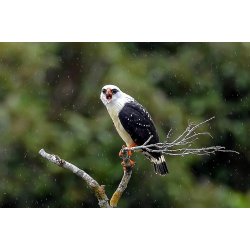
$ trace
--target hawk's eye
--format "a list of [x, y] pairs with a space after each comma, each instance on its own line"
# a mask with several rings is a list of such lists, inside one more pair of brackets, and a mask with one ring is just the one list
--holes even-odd
[[104, 95], [106, 93], [106, 89], [103, 89], [102, 92]]
[[112, 89], [112, 94], [115, 94], [119, 91], [117, 89]]

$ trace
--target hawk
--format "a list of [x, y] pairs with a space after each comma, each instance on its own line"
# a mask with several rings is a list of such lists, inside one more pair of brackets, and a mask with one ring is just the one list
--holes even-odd
[[[143, 145], [152, 135], [152, 137], [148, 143], [149, 144], [154, 144], [159, 142], [159, 137], [156, 130], [154, 123], [150, 115], [145, 108], [134, 99], [134, 98], [123, 92], [115, 85], [106, 85], [102, 88], [100, 98], [104, 105], [105, 105], [110, 116], [118, 133], [125, 143], [127, 147], [131, 147]], [[142, 153], [153, 163], [154, 169], [156, 174], [165, 175], [168, 173], [168, 170], [165, 159], [162, 153], [156, 152], [148, 152], [144, 150]]]

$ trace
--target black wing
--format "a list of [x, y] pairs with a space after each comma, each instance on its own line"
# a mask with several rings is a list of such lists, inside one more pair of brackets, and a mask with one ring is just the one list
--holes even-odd
[[127, 102], [122, 109], [119, 114], [119, 118], [121, 123], [124, 128], [129, 134], [133, 140], [137, 145], [141, 145], [145, 143], [149, 138], [152, 134], [153, 136], [151, 139], [148, 144], [152, 144], [157, 143], [159, 142], [159, 138], [154, 124], [149, 114], [143, 107], [143, 106], [136, 102]]
[[[148, 140], [151, 135], [154, 135], [148, 143], [149, 144], [154, 144], [159, 142], [159, 138], [154, 124], [149, 114], [139, 103], [135, 102], [127, 102], [118, 115], [121, 123], [124, 128], [129, 134], [133, 140], [137, 145], [142, 145]], [[154, 163], [155, 172], [161, 175], [165, 175], [169, 172], [164, 158], [161, 153], [151, 152], [144, 152], [144, 154], [150, 161]]]

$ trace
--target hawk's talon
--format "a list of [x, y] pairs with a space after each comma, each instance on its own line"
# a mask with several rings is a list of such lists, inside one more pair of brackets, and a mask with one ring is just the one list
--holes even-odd
[[131, 150], [128, 150], [127, 153], [129, 157], [131, 157], [133, 153], [132, 152]]
[[122, 148], [119, 152], [119, 157], [122, 158], [124, 154], [123, 151], [123, 149], [127, 146], [123, 145], [122, 144]]

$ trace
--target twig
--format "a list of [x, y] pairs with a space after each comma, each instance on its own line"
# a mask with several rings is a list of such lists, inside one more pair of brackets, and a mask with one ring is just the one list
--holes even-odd
[[214, 116], [210, 118], [197, 124], [189, 124], [183, 133], [171, 142], [167, 141], [170, 137], [171, 130], [168, 132], [166, 141], [162, 143], [151, 144], [147, 145], [152, 137], [149, 138], [143, 145], [130, 148], [124, 147], [122, 152], [131, 151], [139, 151], [143, 150], [149, 152], [156, 152], [174, 156], [198, 155], [209, 155], [214, 154], [217, 152], [221, 152], [234, 153], [239, 154], [239, 152], [232, 150], [228, 150], [222, 146], [215, 146], [199, 148], [191, 148], [194, 142], [198, 140], [200, 136], [209, 136], [213, 138], [209, 132], [204, 132], [196, 133], [196, 129], [197, 129], [202, 125], [206, 123], [215, 118]]

